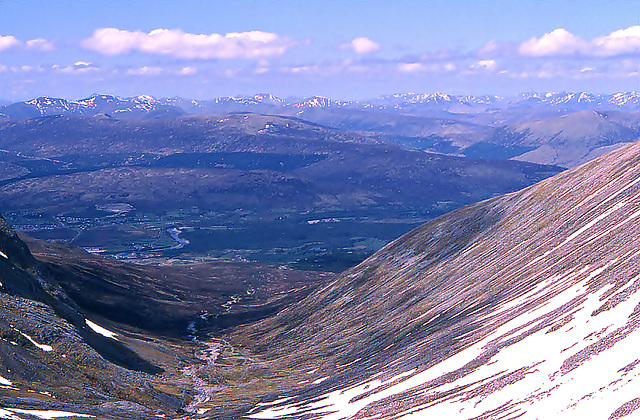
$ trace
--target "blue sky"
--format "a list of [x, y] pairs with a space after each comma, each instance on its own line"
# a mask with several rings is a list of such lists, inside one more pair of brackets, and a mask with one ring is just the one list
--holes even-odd
[[298, 0], [134, 1], [0, 0], [0, 99], [21, 100], [43, 95], [80, 98], [96, 93], [129, 95], [180, 96], [202, 99], [269, 92], [281, 97], [322, 95], [338, 99], [365, 99], [398, 92], [442, 92], [454, 94], [488, 94], [511, 95], [528, 91], [591, 91], [604, 93], [640, 89], [640, 2], [633, 0], [421, 0]]

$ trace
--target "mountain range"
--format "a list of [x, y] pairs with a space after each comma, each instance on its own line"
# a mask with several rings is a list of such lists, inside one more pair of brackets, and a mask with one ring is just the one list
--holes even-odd
[[[585, 92], [575, 93], [538, 93], [532, 92], [512, 98], [493, 96], [457, 96], [438, 93], [426, 94], [401, 94], [391, 95], [364, 102], [342, 101], [321, 97], [281, 99], [270, 94], [259, 94], [249, 97], [227, 97], [210, 100], [194, 100], [178, 98], [154, 98], [150, 96], [122, 97], [96, 94], [81, 100], [41, 97], [0, 107], [0, 115], [13, 121], [48, 116], [87, 116], [106, 117], [120, 120], [161, 119], [174, 120], [183, 115], [222, 115], [230, 113], [253, 113], [294, 117], [330, 128], [357, 134], [410, 148], [443, 154], [492, 159], [512, 159], [569, 167], [580, 165], [622, 144], [634, 141], [640, 137], [640, 93], [626, 92], [604, 95]], [[544, 131], [535, 127], [545, 126]]]
[[434, 112], [443, 112], [447, 114], [468, 114], [492, 112], [531, 108], [549, 109], [559, 112], [572, 112], [584, 110], [637, 110], [640, 105], [640, 92], [622, 92], [610, 94], [597, 94], [586, 92], [548, 92], [544, 93], [530, 92], [515, 97], [456, 95], [437, 93], [424, 94], [410, 93], [388, 95], [367, 101], [343, 101], [317, 96], [306, 98], [292, 98], [282, 99], [270, 94], [258, 94], [248, 97], [222, 97], [210, 100], [199, 100], [179, 98], [157, 98], [147, 95], [129, 97], [101, 94], [95, 94], [81, 100], [70, 100], [61, 98], [41, 97], [0, 106], [0, 117], [15, 119], [31, 118], [48, 115], [85, 115], [108, 114], [122, 118], [154, 118], [171, 117], [185, 113], [194, 114], [217, 114], [231, 112], [267, 112], [280, 114], [317, 108], [330, 109], [378, 111], [408, 113], [427, 116]]

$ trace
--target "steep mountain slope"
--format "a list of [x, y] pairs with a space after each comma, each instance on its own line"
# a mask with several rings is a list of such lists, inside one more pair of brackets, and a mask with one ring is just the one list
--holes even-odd
[[[637, 409], [638, 364], [637, 347], [640, 331], [639, 283], [640, 252], [636, 244], [640, 234], [640, 143], [635, 143], [523, 190], [456, 210], [420, 227], [392, 243], [296, 305], [252, 327], [239, 330], [233, 338], [260, 356], [254, 364], [240, 366], [229, 358], [229, 365], [215, 372], [226, 379], [244, 371], [249, 379], [237, 379], [208, 406], [233, 417], [249, 412], [250, 418], [445, 418], [468, 419], [511, 418], [621, 418]], [[218, 360], [226, 364], [224, 353]]]

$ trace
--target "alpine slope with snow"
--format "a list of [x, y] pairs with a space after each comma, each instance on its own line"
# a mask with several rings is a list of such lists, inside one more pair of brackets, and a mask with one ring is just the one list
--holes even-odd
[[240, 331], [234, 336], [259, 353], [267, 395], [245, 415], [254, 419], [308, 418], [329, 419], [454, 419], [619, 419], [640, 412], [637, 390], [640, 383], [640, 357], [637, 351], [640, 332], [640, 147], [637, 142], [520, 191], [462, 208], [432, 221], [389, 244], [367, 260], [276, 317]]

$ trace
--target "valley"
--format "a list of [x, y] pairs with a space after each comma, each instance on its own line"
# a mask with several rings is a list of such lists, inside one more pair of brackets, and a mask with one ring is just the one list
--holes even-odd
[[[157, 119], [120, 120], [105, 116], [48, 116], [23, 120], [8, 120], [0, 123], [0, 157], [7, 170], [0, 184], [0, 211], [17, 229], [42, 239], [66, 240], [77, 246], [112, 257], [139, 260], [170, 258], [185, 261], [223, 260], [271, 262], [298, 268], [339, 272], [363, 260], [392, 239], [445, 212], [485, 198], [519, 189], [563, 170], [559, 167], [504, 160], [475, 159], [415, 150], [353, 132], [318, 125], [294, 117], [245, 113]], [[185, 242], [178, 248], [169, 232], [177, 228]]]

